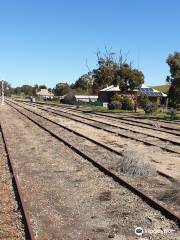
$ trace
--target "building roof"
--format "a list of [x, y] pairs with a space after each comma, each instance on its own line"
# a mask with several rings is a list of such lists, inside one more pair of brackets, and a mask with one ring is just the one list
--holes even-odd
[[38, 93], [37, 91], [37, 95], [42, 96], [54, 96], [54, 94], [49, 92], [47, 89], [41, 89]]
[[[155, 97], [167, 97], [167, 95], [162, 92], [159, 91], [147, 86], [143, 84], [142, 85], [139, 90], [140, 90], [140, 92], [148, 96]], [[119, 87], [120, 86], [109, 85], [111, 86], [109, 86], [105, 88], [100, 90], [100, 92], [119, 92], [121, 91]], [[133, 91], [138, 91], [138, 89], [134, 89]]]
[[99, 96], [86, 95], [75, 95], [76, 98], [82, 98], [87, 99], [91, 98], [94, 99], [92, 98], [97, 99], [98, 97]]
[[120, 90], [119, 86], [109, 85], [111, 86], [109, 86], [105, 88], [100, 90], [101, 92], [110, 91], [114, 91], [112, 92], [116, 91], [120, 91]]
[[146, 96], [155, 97], [167, 97], [167, 95], [162, 92], [159, 91], [153, 88], [147, 86], [143, 84], [142, 85], [140, 89], [140, 92], [146, 95]]

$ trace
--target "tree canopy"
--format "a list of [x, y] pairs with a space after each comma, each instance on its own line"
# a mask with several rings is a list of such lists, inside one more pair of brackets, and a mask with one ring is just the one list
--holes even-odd
[[56, 84], [56, 85], [54, 89], [53, 88], [55, 95], [60, 96], [62, 96], [66, 94], [70, 91], [70, 86], [66, 83], [60, 83]]
[[73, 83], [71, 87], [74, 89], [82, 89], [82, 90], [87, 92], [87, 93], [91, 92], [91, 91], [93, 84], [93, 79], [92, 74], [91, 72], [87, 72], [89, 73], [82, 75], [74, 84]]
[[167, 59], [166, 61], [170, 68], [170, 75], [166, 77], [168, 78], [165, 80], [170, 84], [169, 93], [168, 91], [168, 96], [170, 101], [170, 105], [174, 106], [175, 107], [178, 105], [176, 104], [180, 104], [180, 52], [174, 52], [174, 54], [170, 54]]
[[[8, 96], [12, 94], [11, 93], [13, 92], [13, 89], [10, 84], [6, 81], [4, 81], [4, 94]], [[2, 90], [2, 81], [0, 81], [0, 93]]]
[[94, 73], [93, 91], [96, 93], [101, 89], [109, 85], [114, 85], [117, 86], [118, 84], [122, 92], [129, 90], [132, 90], [137, 87], [144, 83], [144, 76], [142, 72], [137, 69], [133, 69], [132, 65], [131, 63], [127, 63], [127, 59], [123, 56], [121, 52], [120, 53], [117, 58], [115, 53], [110, 52], [106, 51], [104, 54], [100, 52], [97, 53], [98, 61], [98, 68], [93, 71]]

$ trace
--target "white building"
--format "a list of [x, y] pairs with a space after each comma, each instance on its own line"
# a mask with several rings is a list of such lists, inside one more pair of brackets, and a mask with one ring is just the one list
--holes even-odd
[[37, 91], [37, 96], [44, 97], [42, 98], [49, 99], [53, 99], [54, 95], [55, 94], [51, 93], [46, 89], [41, 89], [38, 93]]
[[98, 96], [84, 95], [75, 95], [76, 101], [79, 102], [88, 102], [86, 103], [91, 102], [97, 102]]

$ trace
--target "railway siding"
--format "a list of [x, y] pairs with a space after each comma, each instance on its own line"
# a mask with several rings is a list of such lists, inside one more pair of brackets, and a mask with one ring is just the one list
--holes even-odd
[[[100, 129], [95, 128], [92, 126], [86, 125], [84, 121], [81, 123], [77, 119], [72, 120], [70, 116], [67, 117], [62, 114], [63, 118], [58, 114], [50, 112], [45, 108], [45, 112], [35, 106], [36, 111], [45, 116], [64, 127], [67, 128], [73, 132], [78, 133], [82, 136], [92, 139], [91, 140], [95, 139], [98, 143], [103, 145], [104, 147], [108, 146], [112, 149], [116, 151], [120, 155], [122, 155], [123, 150], [127, 150], [130, 148], [140, 152], [148, 157], [151, 163], [156, 165], [158, 169], [171, 175], [178, 179], [180, 178], [179, 171], [177, 170], [180, 166], [179, 156], [178, 154], [164, 153], [159, 147], [147, 146], [143, 145], [145, 144], [140, 144], [136, 141], [128, 139], [128, 145], [126, 138], [120, 137], [115, 134], [111, 134], [107, 132]], [[33, 108], [31, 104], [29, 109], [34, 110], [34, 106]], [[151, 154], [155, 152], [157, 154]]]
[[[79, 152], [79, 151], [83, 154], [86, 159], [90, 158], [104, 166], [108, 169], [112, 169], [116, 167], [121, 160], [120, 157], [107, 151], [107, 150], [100, 147], [80, 137], [78, 137], [72, 133], [60, 127], [56, 124], [51, 121], [53, 120], [47, 120], [45, 116], [41, 115], [40, 117], [37, 112], [36, 114], [31, 111], [26, 110], [16, 106], [17, 109], [24, 114], [34, 121], [39, 125], [39, 124], [50, 131], [52, 135], [62, 140], [71, 147]], [[158, 182], [158, 179], [154, 179], [150, 177], [143, 179], [143, 184], [140, 184], [142, 180], [142, 178], [133, 178], [133, 183], [137, 186], [141, 185], [140, 189], [141, 191], [143, 190], [152, 196], [155, 197], [158, 192], [159, 195], [159, 189], [163, 190], [163, 189], [167, 187], [169, 183], [166, 179], [167, 182], [162, 181]], [[179, 209], [180, 210], [178, 206], [173, 206], [172, 209], [177, 212], [180, 213]], [[132, 179], [124, 176], [124, 180], [128, 181]], [[157, 183], [153, 185], [152, 186], [152, 182]], [[164, 203], [164, 206], [167, 207], [166, 203]], [[164, 185], [164, 188], [162, 186]]]
[[[147, 134], [132, 130], [128, 128], [124, 129], [118, 126], [115, 126], [106, 122], [103, 122], [99, 120], [95, 119], [88, 118], [83, 116], [79, 116], [76, 114], [69, 113], [65, 112], [57, 113], [58, 114], [65, 117], [69, 118], [73, 120], [73, 119], [82, 123], [95, 127], [99, 129], [102, 129], [108, 132], [119, 135], [120, 136], [132, 139], [137, 140], [144, 143], [144, 144], [161, 147], [163, 149], [172, 152], [176, 153], [180, 153], [180, 146], [179, 148], [180, 143], [165, 137], [155, 136], [152, 134]], [[51, 111], [55, 113], [57, 112]], [[69, 116], [72, 115], [74, 116]], [[179, 137], [178, 140], [179, 142]]]
[[125, 188], [118, 185], [110, 178], [101, 173], [84, 159], [80, 157], [68, 148], [41, 129], [22, 116], [16, 114], [9, 109], [5, 109], [3, 119], [7, 121], [4, 126], [8, 142], [9, 142], [11, 153], [15, 162], [15, 166], [18, 173], [22, 188], [28, 197], [27, 202], [33, 223], [33, 228], [36, 234], [36, 239], [94, 239], [109, 239], [111, 235], [115, 238], [126, 238], [134, 240], [134, 226], [142, 226], [146, 229], [171, 229], [176, 230], [169, 235], [165, 234], [153, 236], [155, 240], [171, 238], [172, 239], [178, 239], [177, 227], [170, 221], [161, 215], [159, 211], [154, 210]]

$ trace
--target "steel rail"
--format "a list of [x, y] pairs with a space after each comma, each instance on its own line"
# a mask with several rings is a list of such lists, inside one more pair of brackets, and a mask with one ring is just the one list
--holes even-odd
[[[88, 112], [82, 110], [76, 109], [75, 109], [73, 105], [70, 107], [62, 105], [63, 106], [61, 106], [57, 104], [36, 103], [33, 103], [39, 107], [38, 105], [42, 106], [43, 105], [44, 105], [50, 109], [56, 110], [57, 111], [61, 111], [62, 108], [70, 110], [74, 112], [78, 112], [82, 114], [85, 113], [91, 114], [93, 116], [97, 115], [107, 120], [112, 118], [117, 120], [118, 122], [123, 123], [134, 126], [143, 127], [141, 128], [149, 129], [161, 132], [168, 133], [172, 134], [171, 130], [172, 131], [177, 131], [172, 133], [175, 135], [180, 137], [180, 129], [173, 128], [168, 126], [160, 126], [164, 129], [155, 129], [157, 128], [153, 127], [153, 123], [142, 122], [135, 119], [129, 119], [131, 120], [131, 124], [129, 121], [126, 117], [122, 116], [118, 116], [116, 117], [111, 115], [107, 115], [103, 113], [105, 112], [86, 111]], [[28, 101], [21, 101], [27, 104], [32, 106], [32, 103]], [[134, 123], [143, 124], [141, 125], [135, 125]], [[59, 107], [55, 109], [53, 107]], [[146, 120], [146, 118], [145, 118], [142, 120]], [[171, 124], [171, 122], [169, 122], [167, 123]], [[175, 132], [179, 132], [179, 133], [177, 133]], [[19, 102], [21, 102], [20, 100]], [[145, 125], [147, 126], [144, 126]]]
[[[9, 105], [22, 115], [24, 116], [36, 125], [38, 126], [45, 131], [55, 138], [62, 142], [71, 149], [79, 155], [90, 162], [91, 163], [102, 172], [106, 175], [110, 177], [121, 185], [125, 187], [132, 192], [138, 196], [150, 206], [155, 209], [161, 212], [165, 217], [170, 219], [174, 221], [177, 225], [179, 228], [180, 226], [180, 217], [176, 215], [176, 214], [166, 207], [162, 205], [154, 199], [142, 191], [137, 188], [126, 180], [121, 176], [121, 177], [107, 168], [105, 167], [101, 164], [94, 160], [86, 154], [81, 151], [75, 146], [74, 146], [64, 139], [58, 135], [54, 133], [49, 129], [43, 126], [36, 120], [22, 112], [20, 110], [9, 104]], [[43, 118], [42, 116], [39, 117]]]
[[[49, 103], [43, 102], [37, 102], [34, 104], [37, 104], [51, 106], [63, 107], [67, 109], [70, 109], [81, 112], [82, 112], [83, 114], [84, 110], [75, 110], [74, 107], [75, 107], [74, 105], [60, 104]], [[133, 116], [134, 118], [141, 119], [150, 120], [155, 121], [155, 120], [157, 121], [166, 123], [171, 124], [175, 124], [180, 125], [180, 122], [176, 122], [176, 121], [171, 122], [170, 120], [168, 121], [169, 120], [158, 119], [155, 117], [151, 117], [148, 119], [146, 117], [140, 116]], [[14, 100], [20, 102], [30, 103], [30, 101], [21, 100], [17, 99]], [[113, 113], [114, 114], [118, 116], [118, 114], [121, 114], [119, 113], [115, 113], [117, 112]], [[93, 113], [95, 112], [93, 111], [87, 111]], [[127, 114], [131, 114], [131, 112], [129, 113], [125, 113]], [[108, 112], [102, 112], [105, 113], [110, 113]], [[176, 130], [175, 128], [174, 130]]]
[[[117, 133], [114, 131], [98, 126], [94, 125], [90, 123], [84, 122], [80, 120], [75, 119], [69, 116], [64, 116], [63, 114], [50, 111], [43, 109], [44, 111], [51, 112], [57, 115], [59, 115], [65, 118], [68, 118], [72, 120], [77, 121], [83, 124], [91, 126], [95, 128], [103, 130], [112, 134], [117, 134], [115, 135], [119, 136], [134, 140], [144, 143], [146, 145], [159, 147], [164, 150], [168, 152], [179, 154], [180, 154], [179, 152], [173, 150], [166, 147], [164, 147], [157, 145], [153, 143], [151, 143], [145, 140], [137, 139], [136, 137], [128, 136], [125, 134], [121, 133]], [[37, 113], [33, 112], [32, 110], [28, 109], [23, 106], [19, 105], [18, 104], [13, 102], [15, 104], [31, 112], [36, 114], [37, 115], [42, 116]], [[84, 118], [91, 121], [97, 122], [103, 124], [105, 123], [103, 123], [97, 120], [92, 120], [82, 116], [83, 119]], [[71, 115], [70, 114], [75, 116], [81, 118], [81, 117], [76, 115], [76, 114], [71, 113], [67, 113], [63, 112], [63, 113], [67, 114]], [[164, 140], [162, 141], [170, 141], [168, 140], [162, 139]], [[154, 138], [159, 138], [155, 136], [154, 136]], [[106, 125], [108, 125], [108, 124], [104, 124]], [[141, 134], [143, 134], [142, 132]], [[146, 135], [145, 133], [144, 135]], [[151, 137], [153, 137], [152, 135]]]
[[[128, 126], [126, 127], [121, 126], [117, 126], [113, 124], [109, 123], [105, 123], [98, 120], [92, 119], [91, 119], [87, 117], [82, 116], [82, 117], [83, 118], [88, 120], [95, 121], [99, 123], [100, 123], [113, 127], [117, 128], [122, 129], [128, 130], [134, 133], [137, 133], [146, 135], [150, 137], [154, 137], [159, 139], [163, 141], [167, 141], [179, 146], [180, 146], [180, 143], [175, 141], [171, 140], [168, 139], [168, 140], [162, 137], [155, 136], [152, 134], [139, 132], [138, 130], [133, 130], [128, 128]], [[81, 117], [81, 116], [79, 116], [75, 114], [70, 113], [73, 115], [79, 117]], [[132, 125], [134, 126], [136, 125], [130, 124], [128, 125]], [[156, 131], [158, 131], [157, 129]]]
[[[156, 121], [164, 123], [171, 124], [180, 125], [180, 124], [179, 120], [172, 120], [174, 121], [170, 120], [167, 120], [159, 119], [156, 117], [151, 116], [148, 118], [144, 116], [140, 116], [136, 115], [137, 116], [132, 116], [137, 119], [147, 120]], [[118, 116], [119, 113], [113, 113]], [[127, 117], [132, 117], [127, 115], [126, 117], [129, 118]], [[106, 112], [104, 113], [108, 113], [110, 112]], [[130, 112], [129, 114], [131, 114]]]
[[[36, 102], [35, 104], [45, 105], [49, 106], [47, 105], [52, 106], [63, 107], [67, 109], [71, 109], [76, 110], [74, 109], [75, 105], [59, 104], [50, 103], [42, 102]], [[151, 117], [147, 120], [157, 121], [170, 124], [180, 125], [180, 122], [176, 122], [179, 120], [176, 120], [172, 122], [169, 119], [169, 121], [167, 120], [159, 119], [155, 117]], [[141, 119], [145, 119], [145, 120], [148, 118], [141, 116], [133, 116], [134, 118]], [[118, 116], [118, 114], [122, 114], [123, 113], [118, 113], [114, 112], [116, 113], [112, 113]], [[84, 110], [77, 110], [80, 112], [84, 112]], [[26, 102], [28, 101], [19, 100], [18, 101]], [[125, 113], [129, 115], [129, 114], [133, 114], [130, 112], [129, 113]], [[94, 111], [90, 111], [92, 110], [88, 111], [89, 112], [93, 112], [94, 114]], [[104, 112], [102, 113], [107, 113], [107, 114], [110, 112]], [[128, 115], [127, 117], [129, 117]]]
[[3, 128], [3, 124], [1, 121], [0, 125], [0, 129], [2, 134], [2, 136], [4, 143], [5, 149], [7, 156], [8, 162], [10, 167], [11, 177], [12, 175], [12, 180], [14, 180], [16, 191], [17, 189], [18, 198], [20, 202], [21, 207], [23, 216], [23, 220], [25, 221], [25, 228], [27, 237], [31, 240], [35, 240], [35, 239], [32, 227], [26, 204], [26, 199], [25, 201], [24, 195], [22, 192], [19, 181], [18, 176], [15, 171], [15, 169], [13, 159], [10, 151], [9, 148], [6, 136], [5, 135]]
[[[180, 132], [180, 129], [177, 129], [166, 126], [162, 126], [160, 127], [165, 128], [163, 129], [157, 129], [153, 127], [153, 124], [149, 123], [142, 122], [135, 120], [130, 119], [131, 121], [130, 123], [129, 120], [124, 117], [119, 117], [111, 116], [111, 115], [109, 116], [105, 114], [101, 113], [103, 114], [94, 112], [93, 111], [92, 115], [97, 115], [105, 118], [110, 119], [112, 118], [117, 120], [118, 122], [123, 123], [134, 126], [143, 127], [141, 128], [149, 129], [161, 132], [169, 133], [171, 134], [173, 133], [175, 135], [180, 136], [180, 133], [173, 132], [171, 132], [173, 129], [173, 131], [178, 131]], [[132, 124], [135, 123], [146, 125], [146, 126]], [[169, 131], [165, 130], [167, 129], [171, 131]]]
[[[141, 122], [135, 120], [131, 120], [131, 124], [128, 120], [129, 119], [125, 119], [125, 117], [121, 117], [109, 116], [103, 113], [91, 112], [92, 116], [98, 115], [99, 116], [107, 120], [110, 120], [111, 118], [115, 119], [120, 123], [122, 123], [133, 126], [137, 126], [143, 128], [153, 130], [157, 132], [160, 132], [172, 134], [173, 133], [173, 135], [180, 136], [180, 133], [173, 132], [170, 131], [176, 131], [180, 132], [180, 130], [166, 126], [162, 126], [163, 129], [157, 129], [153, 127], [153, 124]], [[84, 113], [83, 111], [76, 109], [77, 110], [70, 108], [62, 107], [60, 108], [69, 109], [72, 111], [77, 112]], [[61, 111], [63, 110], [57, 109], [55, 109], [48, 105], [46, 105], [50, 107], [47, 109], [51, 109], [57, 111]], [[26, 102], [27, 105], [31, 105], [32, 107], [32, 104]], [[134, 123], [143, 124], [141, 125], [135, 125]], [[37, 104], [42, 105], [38, 103], [36, 104], [39, 108], [42, 108], [38, 106], [39, 105]], [[148, 125], [146, 126], [141, 126], [143, 125]], [[165, 130], [168, 129], [169, 129], [169, 131]]]
[[[85, 135], [78, 132], [72, 129], [61, 124], [56, 122], [41, 115], [37, 115], [40, 116], [44, 119], [47, 120], [56, 125], [63, 128], [64, 129], [72, 133], [73, 133], [78, 136], [82, 137], [91, 142], [99, 146], [104, 148], [109, 151], [114, 153], [115, 154], [119, 156], [123, 156], [123, 153], [116, 150], [108, 146], [93, 139], [86, 136]], [[157, 170], [157, 173], [161, 176], [166, 178], [173, 182], [177, 181], [176, 180], [175, 178], [161, 171]], [[34, 113], [34, 112], [28, 109], [30, 112]], [[17, 108], [16, 110], [18, 111]]]
[[[62, 113], [69, 114], [70, 114], [77, 117], [92, 121], [103, 124], [109, 126], [114, 127], [120, 129], [128, 130], [134, 133], [142, 134], [146, 135], [150, 137], [153, 137], [159, 139], [163, 141], [167, 141], [170, 142], [175, 145], [180, 146], [180, 143], [172, 140], [166, 139], [162, 137], [155, 136], [152, 134], [139, 132], [138, 130], [127, 129], [129, 128], [127, 127], [128, 128], [124, 127], [116, 126], [116, 125], [109, 123], [102, 122], [98, 120], [89, 118], [84, 116], [80, 116], [73, 113], [65, 112]], [[41, 109], [45, 111], [47, 111], [49, 110], [42, 109], [44, 108], [39, 107], [39, 109]], [[58, 116], [60, 113], [53, 112], [53, 113], [57, 114]], [[54, 111], [58, 111], [56, 110], [52, 110]], [[52, 112], [53, 111], [50, 111], [48, 112]], [[133, 126], [135, 126], [134, 124]]]

